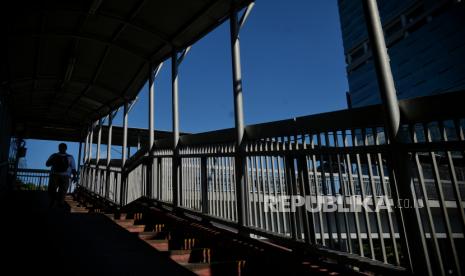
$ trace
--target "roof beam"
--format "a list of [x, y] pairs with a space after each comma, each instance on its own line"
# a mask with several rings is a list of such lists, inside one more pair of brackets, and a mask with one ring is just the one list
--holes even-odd
[[[130, 27], [135, 29], [149, 34], [164, 43], [171, 43], [171, 42], [168, 36], [162, 32], [158, 30], [156, 30], [152, 27], [148, 27], [132, 22], [133, 20], [129, 21], [125, 18], [117, 15], [104, 12], [97, 12], [97, 11], [92, 14], [93, 17], [100, 18], [107, 20], [112, 20], [124, 24], [128, 27]], [[23, 10], [19, 11], [20, 14], [34, 13], [41, 12], [48, 14], [58, 13], [74, 15], [78, 14], [83, 14], [83, 11], [69, 10], [46, 10], [44, 9], [39, 11]], [[90, 11], [86, 13], [89, 14]], [[136, 9], [133, 10], [136, 11]]]
[[[146, 2], [148, 0], [143, 0], [139, 2], [139, 3], [131, 12], [127, 20], [122, 22], [122, 24], [118, 30], [114, 33], [110, 41], [113, 43], [117, 42], [116, 41], [123, 32], [127, 27], [136, 17]], [[100, 60], [96, 71], [91, 82], [92, 84], [95, 83], [99, 76], [103, 67], [103, 65], [108, 54], [110, 48], [107, 44], [104, 54]], [[81, 95], [76, 98], [70, 106], [66, 113], [67, 114], [74, 106], [79, 100], [82, 97], [86, 95], [90, 89], [90, 86], [83, 91]], [[101, 107], [104, 109], [105, 105]], [[118, 97], [122, 97], [119, 94]], [[99, 0], [94, 0], [97, 1]]]
[[[116, 97], [121, 97], [119, 93], [118, 92], [106, 87], [93, 83], [94, 84], [89, 84], [89, 83], [77, 80], [70, 80], [69, 83], [72, 84], [78, 84], [85, 85], [87, 89], [88, 84], [89, 85], [93, 88], [103, 91], [112, 95]], [[2, 85], [12, 84], [26, 82], [33, 81], [35, 80], [40, 81], [41, 79], [46, 80], [55, 80], [58, 78], [54, 77], [42, 77], [38, 76], [36, 79], [32, 78], [23, 78], [10, 81], [6, 83], [2, 83]]]
[[39, 34], [35, 33], [23, 33], [21, 34], [8, 34], [7, 37], [8, 40], [11, 40], [15, 38], [34, 37], [32, 38], [39, 37], [47, 37], [66, 38], [70, 38], [86, 40], [113, 47], [121, 50], [132, 55], [133, 56], [145, 61], [149, 60], [145, 55], [135, 50], [122, 45], [110, 40], [105, 40], [93, 35], [85, 35], [73, 33], [43, 33]]

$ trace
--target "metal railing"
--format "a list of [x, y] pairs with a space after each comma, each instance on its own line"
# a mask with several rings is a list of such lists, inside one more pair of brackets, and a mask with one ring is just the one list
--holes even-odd
[[[107, 199], [124, 205], [144, 195], [163, 205], [170, 206], [215, 222], [240, 229], [257, 238], [271, 239], [279, 243], [304, 245], [340, 259], [342, 254], [349, 261], [354, 254], [363, 257], [358, 259], [376, 266], [388, 265], [409, 267], [409, 255], [426, 248], [409, 248], [410, 254], [406, 249], [406, 237], [403, 212], [410, 208], [415, 211], [417, 222], [423, 232], [417, 233], [426, 245], [428, 261], [436, 272], [452, 271], [456, 275], [463, 267], [463, 263], [457, 262], [457, 256], [465, 254], [464, 237], [465, 155], [465, 109], [458, 104], [465, 102], [464, 93], [452, 93], [442, 95], [401, 101], [403, 142], [395, 149], [405, 153], [408, 159], [414, 202], [408, 202], [397, 194], [398, 187], [392, 164], [390, 141], [386, 139], [381, 105], [321, 114], [245, 127], [245, 145], [238, 150], [234, 143], [234, 132], [230, 129], [206, 133], [182, 136], [178, 153], [173, 151], [171, 139], [157, 140], [151, 152], [144, 148], [127, 162], [123, 170], [96, 168], [95, 164], [85, 164], [81, 185]], [[339, 209], [333, 212], [318, 210], [310, 212], [295, 202], [290, 201], [291, 210], [267, 213], [265, 209], [270, 196], [309, 196], [310, 202], [318, 196], [335, 196], [342, 199], [356, 197], [376, 203], [385, 197], [394, 202], [394, 210], [382, 209], [377, 212], [370, 212], [365, 208], [355, 212], [346, 212]], [[244, 183], [242, 195], [236, 190], [236, 158], [244, 160]], [[173, 179], [174, 160], [181, 165], [178, 187]], [[246, 210], [243, 225], [239, 225], [239, 210]], [[438, 110], [437, 106], [447, 106], [447, 109]], [[109, 171], [112, 181], [106, 181]], [[177, 205], [173, 206], [173, 198], [177, 198]]]
[[27, 190], [47, 190], [49, 181], [50, 170], [31, 169], [19, 168], [17, 171], [16, 180], [16, 184], [20, 189]]

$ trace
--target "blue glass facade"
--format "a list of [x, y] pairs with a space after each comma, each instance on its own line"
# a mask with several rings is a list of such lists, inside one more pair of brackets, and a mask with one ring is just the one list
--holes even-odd
[[[420, 0], [378, 0], [379, 9], [385, 33], [394, 78], [399, 99], [411, 98], [465, 89], [465, 3], [456, 1]], [[346, 57], [351, 106], [356, 107], [380, 103], [380, 98], [368, 41], [361, 0], [338, 0], [343, 40]]]

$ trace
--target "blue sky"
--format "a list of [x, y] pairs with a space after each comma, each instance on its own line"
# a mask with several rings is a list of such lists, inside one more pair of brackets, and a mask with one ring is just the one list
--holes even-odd
[[[345, 93], [348, 89], [337, 5], [337, 0], [295, 0], [291, 1], [273, 0], [258, 0], [241, 34], [241, 47], [245, 120], [246, 124], [265, 122], [330, 111], [346, 108]], [[234, 127], [232, 81], [229, 30], [228, 21], [194, 45], [179, 69], [179, 87], [180, 123], [181, 131], [194, 133], [226, 128]], [[166, 61], [155, 83], [155, 129], [171, 130], [171, 87], [170, 62]], [[55, 152], [59, 142], [28, 140], [27, 166], [31, 168], [43, 168], [46, 160], [51, 153]], [[147, 128], [148, 117], [147, 85], [141, 91], [139, 100], [129, 115], [129, 126]], [[78, 143], [68, 143], [70, 153], [77, 157]], [[116, 124], [121, 125], [121, 115], [116, 117]], [[120, 149], [115, 147], [113, 153], [116, 158]]]

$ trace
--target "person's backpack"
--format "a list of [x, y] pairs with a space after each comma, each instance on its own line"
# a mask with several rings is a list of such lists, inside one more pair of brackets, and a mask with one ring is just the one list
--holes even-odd
[[67, 172], [69, 166], [69, 162], [68, 157], [67, 155], [56, 154], [54, 158], [54, 161], [53, 168], [55, 172], [62, 173]]

